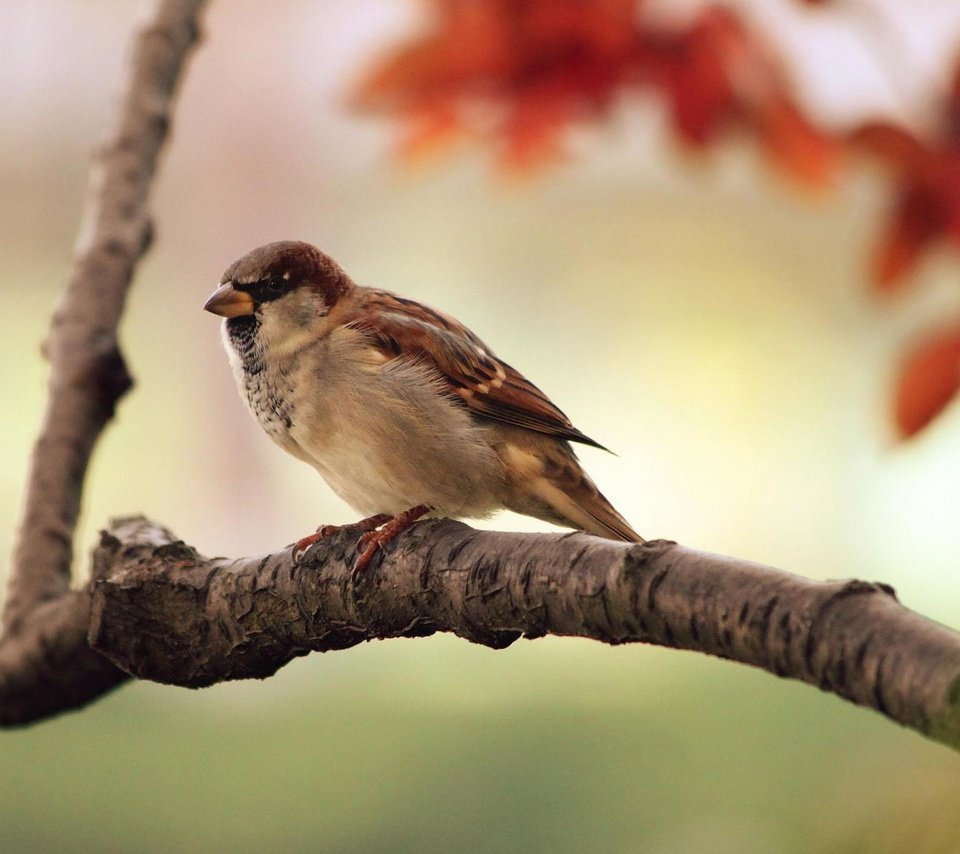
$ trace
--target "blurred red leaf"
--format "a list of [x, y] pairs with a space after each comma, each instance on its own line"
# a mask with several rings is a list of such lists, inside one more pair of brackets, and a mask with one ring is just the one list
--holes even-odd
[[901, 191], [892, 215], [875, 250], [872, 265], [872, 279], [880, 291], [890, 292], [900, 289], [907, 280], [907, 276], [916, 266], [923, 251], [943, 233], [949, 215], [940, 192], [909, 182]]
[[925, 342], [908, 357], [903, 365], [898, 379], [895, 400], [895, 422], [900, 438], [905, 439], [915, 435], [932, 421], [950, 402], [960, 389], [960, 328], [953, 328]]
[[953, 71], [953, 75], [944, 106], [944, 114], [941, 129], [944, 138], [955, 145], [960, 144], [960, 62], [957, 63]]
[[736, 115], [736, 99], [725, 65], [723, 48], [721, 44], [722, 32], [729, 22], [726, 13], [722, 15], [702, 14], [687, 31], [668, 41], [664, 46], [663, 56], [664, 70], [664, 86], [671, 105], [674, 127], [685, 140], [702, 148], [714, 140], [724, 125]]
[[765, 153], [788, 174], [802, 184], [815, 187], [828, 185], [836, 174], [843, 147], [834, 139], [815, 129], [802, 115], [794, 104], [781, 96], [771, 99], [757, 117], [757, 128]]
[[405, 109], [421, 101], [429, 94], [438, 102], [446, 98], [450, 88], [471, 81], [504, 74], [509, 70], [512, 60], [507, 22], [503, 14], [504, 0], [477, 2], [469, 0], [442, 0], [438, 4], [438, 26], [434, 31], [398, 50], [369, 75], [358, 88], [357, 99], [362, 106]]
[[427, 100], [418, 108], [412, 106], [408, 112], [408, 124], [406, 133], [400, 143], [400, 150], [404, 157], [410, 160], [427, 156], [449, 145], [464, 130], [456, 112], [444, 104], [434, 104]]
[[924, 147], [914, 134], [908, 130], [885, 122], [869, 122], [855, 129], [848, 137], [849, 143], [853, 149], [872, 154], [901, 169], [917, 168], [924, 158]]
[[708, 7], [701, 15], [702, 24], [710, 28], [731, 84], [741, 123], [756, 135], [762, 150], [774, 164], [800, 183], [812, 186], [823, 186], [834, 176], [843, 147], [839, 141], [814, 127], [793, 99], [791, 88], [778, 62], [757, 34], [746, 28], [733, 12], [721, 7]]
[[851, 147], [877, 156], [893, 174], [896, 187], [896, 198], [888, 221], [875, 248], [871, 267], [872, 279], [878, 289], [887, 292], [895, 291], [905, 285], [923, 254], [933, 243], [945, 238], [960, 244], [960, 146], [950, 138], [946, 130], [936, 139], [922, 141], [909, 131], [888, 124], [874, 123], [861, 127], [849, 137]]

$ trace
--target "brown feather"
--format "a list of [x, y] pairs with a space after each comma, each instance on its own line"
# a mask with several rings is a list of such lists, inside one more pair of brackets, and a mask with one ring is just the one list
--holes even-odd
[[473, 414], [485, 419], [524, 428], [553, 437], [607, 449], [574, 427], [567, 416], [539, 389], [508, 364], [498, 359], [478, 337], [453, 318], [427, 306], [385, 291], [371, 289], [366, 291], [349, 318], [343, 320], [344, 324], [369, 334], [371, 344], [389, 358], [405, 356], [425, 361], [437, 370], [453, 395], [460, 399]]
[[501, 440], [494, 444], [508, 472], [508, 492], [504, 503], [509, 509], [564, 526], [573, 527], [598, 536], [631, 542], [644, 541], [603, 495], [582, 468], [570, 445], [528, 431], [504, 427]]

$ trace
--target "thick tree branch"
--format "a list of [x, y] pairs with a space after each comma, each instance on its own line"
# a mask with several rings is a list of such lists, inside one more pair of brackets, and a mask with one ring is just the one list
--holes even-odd
[[[889, 586], [858, 581], [816, 582], [741, 560], [699, 552], [662, 540], [634, 547], [578, 534], [541, 535], [482, 532], [448, 520], [421, 523], [399, 538], [388, 556], [376, 561], [357, 585], [350, 582], [356, 536], [347, 532], [318, 544], [295, 566], [289, 549], [257, 559], [206, 559], [155, 524], [138, 517], [114, 522], [94, 554], [94, 580], [56, 613], [41, 647], [50, 661], [71, 661], [70, 647], [90, 645], [124, 671], [141, 678], [194, 688], [229, 679], [268, 677], [293, 658], [310, 652], [343, 649], [374, 638], [426, 636], [442, 630], [494, 648], [549, 634], [590, 638], [612, 644], [640, 642], [700, 651], [811, 683], [960, 749], [960, 635], [901, 607]], [[20, 686], [0, 683], [0, 723], [22, 723], [57, 709], [47, 693], [33, 710], [31, 696], [19, 696]]]

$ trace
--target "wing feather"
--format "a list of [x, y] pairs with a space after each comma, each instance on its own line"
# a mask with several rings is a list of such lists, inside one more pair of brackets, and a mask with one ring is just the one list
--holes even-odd
[[607, 449], [574, 427], [567, 416], [538, 388], [508, 364], [498, 359], [478, 337], [453, 318], [427, 306], [385, 291], [370, 290], [356, 307], [355, 316], [346, 320], [346, 325], [367, 333], [371, 344], [389, 359], [404, 357], [422, 360], [434, 367], [454, 395], [477, 417], [524, 428], [555, 437]]

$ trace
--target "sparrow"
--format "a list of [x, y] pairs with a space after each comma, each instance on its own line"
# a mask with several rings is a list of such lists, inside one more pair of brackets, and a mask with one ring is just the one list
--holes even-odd
[[[357, 285], [332, 258], [308, 243], [282, 240], [256, 248], [229, 266], [203, 308], [223, 318], [222, 337], [240, 393], [258, 424], [281, 448], [315, 468], [336, 494], [365, 518], [351, 527], [362, 530], [353, 578], [365, 569], [376, 551], [422, 516], [483, 518], [502, 508], [605, 538], [639, 543], [643, 540], [595, 486], [579, 462], [569, 442], [604, 447], [578, 430], [543, 392], [495, 354], [474, 333], [449, 315], [388, 291]], [[340, 528], [326, 525], [298, 542], [294, 556]]]

